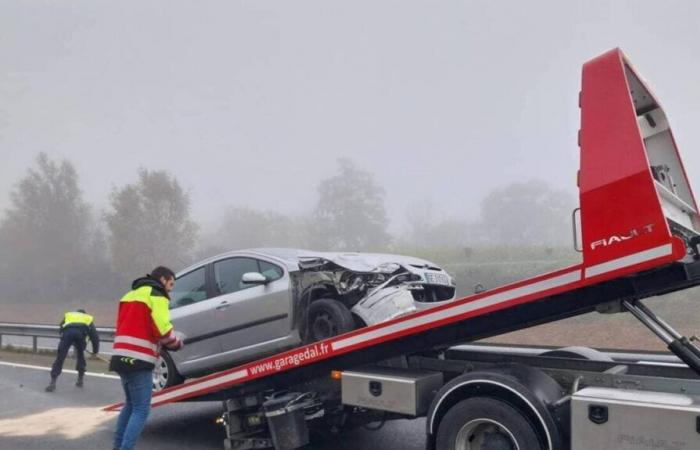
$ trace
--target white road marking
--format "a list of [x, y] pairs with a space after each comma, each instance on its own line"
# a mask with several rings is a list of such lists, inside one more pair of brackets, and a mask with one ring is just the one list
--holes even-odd
[[[47, 371], [51, 371], [50, 367], [39, 366], [8, 362], [0, 362], [0, 365], [5, 366], [22, 368], [38, 370]], [[115, 379], [119, 379], [120, 377], [116, 375], [105, 374], [101, 373], [85, 372], [85, 375], [101, 378]], [[78, 372], [74, 370], [65, 370], [61, 371], [65, 373], [77, 374]]]

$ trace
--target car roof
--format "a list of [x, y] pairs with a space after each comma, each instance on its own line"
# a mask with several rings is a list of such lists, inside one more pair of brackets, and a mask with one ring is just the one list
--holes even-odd
[[239, 256], [266, 257], [274, 259], [287, 266], [288, 270], [298, 270], [298, 257], [304, 254], [313, 254], [306, 250], [291, 248], [253, 248], [224, 252], [199, 261], [179, 271], [176, 276], [178, 277], [198, 268], [213, 262], [232, 257]]
[[237, 256], [266, 257], [275, 260], [279, 263], [285, 265], [289, 271], [299, 270], [299, 260], [302, 258], [323, 258], [331, 260], [346, 267], [351, 268], [356, 264], [352, 261], [362, 257], [370, 258], [375, 261], [389, 261], [417, 266], [429, 266], [434, 267], [434, 264], [422, 259], [408, 256], [358, 252], [329, 252], [317, 251], [295, 248], [270, 247], [255, 248], [231, 251], [219, 254], [200, 261], [178, 272], [178, 277], [197, 268], [219, 260]]

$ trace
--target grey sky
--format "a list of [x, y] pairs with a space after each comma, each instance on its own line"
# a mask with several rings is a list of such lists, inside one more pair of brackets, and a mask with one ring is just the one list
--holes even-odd
[[191, 2], [15, 1], [0, 2], [0, 209], [8, 205], [8, 193], [40, 151], [75, 162], [88, 200], [103, 208], [112, 186], [134, 181], [138, 166], [168, 169], [191, 191], [196, 217], [211, 221], [222, 206], [234, 204], [291, 212], [311, 209], [318, 180], [335, 172], [337, 157], [346, 156], [376, 174], [386, 191], [395, 228], [407, 205], [430, 198], [445, 214], [474, 217], [483, 194], [501, 184], [536, 177], [575, 192], [575, 172], [579, 165], [576, 139], [579, 117], [577, 105], [581, 63], [617, 45], [623, 48], [665, 106], [696, 192], [700, 187], [700, 87], [700, 1], [511, 1], [252, 1]]

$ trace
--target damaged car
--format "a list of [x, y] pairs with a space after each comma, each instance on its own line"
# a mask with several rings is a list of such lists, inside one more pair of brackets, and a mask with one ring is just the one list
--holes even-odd
[[197, 376], [257, 359], [308, 343], [328, 338], [360, 327], [377, 324], [421, 309], [439, 305], [455, 299], [455, 282], [449, 274], [431, 262], [413, 257], [384, 254], [315, 252], [297, 249], [255, 249], [225, 253], [203, 261], [178, 273], [171, 296], [171, 318], [176, 330], [185, 336], [185, 346], [181, 351], [173, 353], [162, 352], [154, 371], [154, 391], [180, 383], [187, 377]]

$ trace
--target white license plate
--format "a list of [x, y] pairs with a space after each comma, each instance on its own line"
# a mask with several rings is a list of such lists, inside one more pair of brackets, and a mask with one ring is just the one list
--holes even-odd
[[445, 285], [450, 285], [450, 280], [449, 276], [443, 273], [426, 273], [425, 276], [428, 284]]

